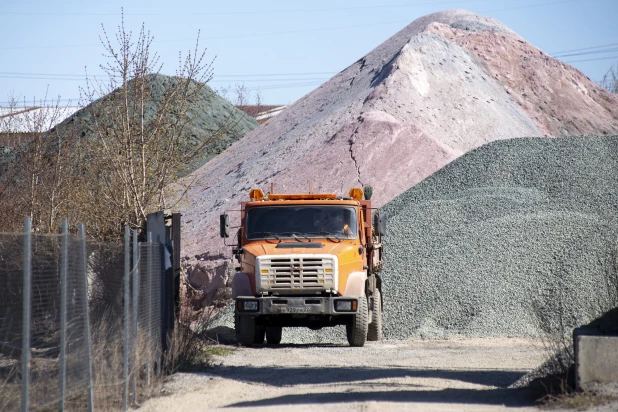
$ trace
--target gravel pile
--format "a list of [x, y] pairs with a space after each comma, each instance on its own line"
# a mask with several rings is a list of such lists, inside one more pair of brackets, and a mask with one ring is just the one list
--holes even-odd
[[558, 330], [561, 318], [566, 325], [578, 325], [588, 321], [598, 314], [597, 303], [607, 291], [605, 272], [608, 256], [616, 242], [618, 195], [616, 191], [618, 171], [618, 138], [589, 136], [553, 139], [525, 138], [495, 142], [468, 153], [385, 205], [382, 211], [388, 215], [387, 257], [383, 274], [385, 310], [384, 317], [384, 334], [386, 338], [437, 338], [458, 335], [475, 337], [538, 335], [541, 324], [545, 329]]
[[[540, 326], [550, 330], [558, 329], [560, 318], [567, 324], [583, 324], [596, 316], [598, 309], [596, 304], [606, 291], [605, 272], [608, 254], [615, 243], [618, 226], [618, 137], [598, 137], [591, 136], [553, 139], [525, 138], [494, 142], [464, 155], [384, 206], [382, 211], [388, 215], [383, 295], [385, 308], [383, 324], [385, 339], [505, 336], [532, 336], [540, 334]], [[345, 328], [337, 327], [314, 331], [304, 328], [284, 329], [283, 343], [345, 343]], [[228, 331], [233, 340], [233, 307], [229, 306], [221, 312], [213, 324], [219, 332]]]
[[[209, 86], [205, 85], [200, 95], [190, 102], [190, 108], [187, 113], [187, 117], [193, 120], [183, 131], [183, 140], [185, 144], [195, 146], [211, 136], [222, 127], [225, 127], [225, 132], [218, 138], [209, 143], [204, 147], [203, 154], [191, 164], [189, 164], [184, 172], [186, 174], [190, 173], [202, 166], [218, 154], [258, 126], [257, 121], [214, 92]], [[162, 101], [167, 90], [179, 80], [175, 77], [158, 74], [149, 84], [151, 97], [145, 104], [145, 110], [146, 116], [155, 115], [157, 108]], [[61, 129], [67, 127], [73, 127], [73, 122], [77, 120], [78, 128], [82, 129], [85, 137], [91, 133], [88, 126], [92, 121], [89, 112], [90, 105], [80, 110], [55, 127]], [[109, 103], [110, 94], [92, 103], [104, 105]]]

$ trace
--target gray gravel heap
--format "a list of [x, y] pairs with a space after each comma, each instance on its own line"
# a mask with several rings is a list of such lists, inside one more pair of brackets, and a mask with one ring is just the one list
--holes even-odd
[[516, 336], [539, 335], [540, 327], [552, 331], [559, 329], [561, 320], [565, 325], [577, 325], [587, 322], [598, 314], [598, 303], [607, 291], [605, 279], [608, 255], [615, 246], [617, 229], [618, 138], [586, 136], [554, 139], [526, 138], [494, 142], [466, 154], [385, 205], [382, 211], [388, 216], [383, 294], [385, 303], [384, 334], [386, 338], [469, 336]]
[[[607, 293], [605, 272], [608, 255], [615, 245], [618, 222], [618, 137], [583, 136], [554, 139], [522, 138], [494, 142], [467, 153], [385, 205], [381, 211], [388, 216], [383, 277], [384, 320], [384, 339], [507, 336], [538, 336], [542, 329], [553, 331], [560, 329], [560, 319], [566, 325], [582, 325], [598, 315], [597, 303]], [[345, 331], [342, 326], [314, 331], [304, 328], [284, 329], [283, 343], [345, 343]], [[213, 325], [230, 332], [233, 327], [233, 306], [220, 313]]]
[[[183, 174], [187, 174], [197, 169], [222, 152], [233, 143], [241, 138], [258, 126], [257, 121], [214, 92], [208, 85], [204, 85], [200, 95], [190, 101], [190, 108], [185, 115], [192, 120], [183, 131], [183, 143], [191, 146], [195, 146], [208, 139], [221, 128], [225, 128], [219, 137], [209, 142], [204, 148], [201, 155], [192, 164], [188, 164]], [[162, 102], [166, 91], [178, 82], [178, 77], [160, 74], [152, 75], [148, 85], [151, 95], [149, 100], [145, 102], [145, 111], [146, 117], [154, 116], [158, 107]], [[93, 121], [89, 112], [91, 105], [104, 105], [110, 104], [111, 95], [106, 95], [85, 108], [78, 111], [55, 128], [73, 127], [74, 120], [85, 136], [91, 135], [89, 129]]]

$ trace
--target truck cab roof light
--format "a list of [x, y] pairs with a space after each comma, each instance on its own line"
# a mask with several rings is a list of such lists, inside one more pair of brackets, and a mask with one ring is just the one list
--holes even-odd
[[351, 188], [349, 192], [349, 196], [355, 200], [358, 201], [362, 200], [364, 193], [362, 189], [360, 188]]
[[264, 194], [262, 190], [259, 188], [253, 188], [252, 190], [251, 188], [249, 195], [252, 200], [260, 201], [264, 198]]

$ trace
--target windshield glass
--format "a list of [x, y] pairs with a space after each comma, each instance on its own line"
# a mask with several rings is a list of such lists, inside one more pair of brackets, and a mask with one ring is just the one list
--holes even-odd
[[273, 206], [255, 207], [248, 209], [246, 219], [246, 239], [259, 239], [272, 238], [276, 239], [287, 238], [296, 238], [300, 241], [308, 241], [312, 238], [334, 237], [338, 239], [353, 239], [357, 237], [358, 231], [356, 208], [346, 206], [328, 206], [324, 205], [314, 206]]

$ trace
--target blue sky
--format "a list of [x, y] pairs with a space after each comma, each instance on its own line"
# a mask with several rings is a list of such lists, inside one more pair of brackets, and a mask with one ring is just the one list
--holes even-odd
[[152, 47], [160, 56], [164, 74], [174, 74], [178, 61], [178, 53], [194, 48], [197, 32], [201, 32], [200, 44], [208, 49], [207, 58], [214, 59], [215, 79], [209, 84], [215, 88], [243, 84], [253, 93], [259, 89], [265, 104], [290, 104], [354, 62], [417, 18], [436, 11], [452, 9], [463, 9], [496, 18], [535, 46], [571, 64], [595, 81], [600, 81], [611, 65], [618, 63], [618, 0], [411, 0], [369, 0], [255, 1], [231, 0], [226, 2], [188, 1], [120, 1], [90, 2], [63, 0], [1, 0], [0, 7], [0, 106], [6, 105], [9, 95], [25, 97], [27, 105], [44, 97], [77, 103], [86, 67], [90, 75], [101, 73], [100, 64], [106, 62], [98, 36], [102, 35], [101, 23], [112, 36], [120, 22], [120, 9], [124, 7], [125, 25], [136, 33], [143, 22], [155, 38]]

